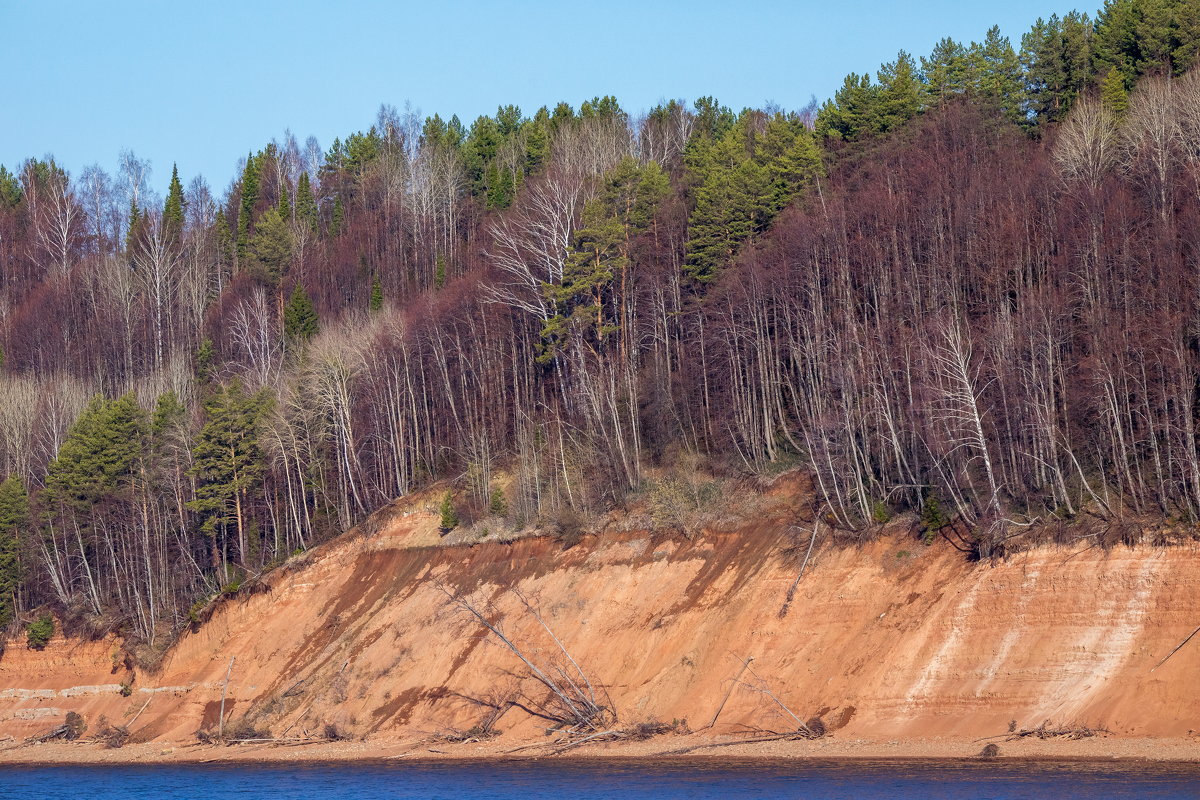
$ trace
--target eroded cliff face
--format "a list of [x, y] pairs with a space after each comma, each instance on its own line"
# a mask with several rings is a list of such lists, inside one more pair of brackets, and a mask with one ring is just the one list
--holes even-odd
[[[217, 725], [222, 688], [232, 658], [225, 715], [231, 726], [247, 721], [278, 736], [317, 735], [330, 723], [351, 734], [385, 741], [472, 727], [486, 714], [486, 706], [520, 686], [537, 696], [521, 662], [446, 594], [464, 594], [539, 664], [550, 664], [558, 649], [519, 597], [532, 603], [594, 683], [610, 697], [622, 722], [687, 719], [693, 729], [706, 725], [729, 693], [713, 733], [793, 727], [770, 697], [752, 687], [765, 686], [804, 719], [817, 713], [842, 737], [986, 736], [1041, 723], [1098, 726], [1133, 736], [1184, 736], [1194, 727], [1200, 704], [1194, 682], [1200, 663], [1200, 636], [1155, 668], [1200, 622], [1200, 548], [1039, 548], [997, 564], [972, 564], [947, 544], [923, 545], [898, 535], [860, 547], [818, 546], [789, 604], [785, 599], [804, 554], [783, 516], [736, 529], [687, 538], [626, 533], [586, 539], [570, 548], [548, 538], [455, 547], [437, 547], [433, 515], [416, 511], [397, 518], [373, 537], [348, 536], [270, 577], [268, 591], [225, 602], [210, 620], [175, 644], [157, 671], [129, 673], [116, 641], [80, 642], [57, 638], [41, 653], [11, 641], [0, 662], [0, 734], [21, 738], [46, 731], [74, 709], [94, 726], [102, 715], [115, 724], [132, 722], [134, 741], [184, 742]], [[512, 740], [540, 738], [546, 723], [514, 708], [497, 725]], [[743, 658], [754, 658], [740, 685], [730, 686]], [[132, 679], [132, 694], [123, 697], [120, 684]]]

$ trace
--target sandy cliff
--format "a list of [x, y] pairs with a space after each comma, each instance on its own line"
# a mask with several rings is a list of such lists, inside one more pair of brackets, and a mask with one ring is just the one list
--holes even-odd
[[[801, 557], [785, 516], [693, 538], [627, 533], [590, 537], [571, 547], [547, 538], [439, 548], [431, 514], [399, 515], [374, 537], [348, 536], [271, 575], [267, 591], [229, 600], [200, 628], [183, 636], [154, 673], [126, 668], [117, 641], [81, 642], [57, 638], [41, 653], [14, 640], [0, 659], [0, 735], [21, 738], [46, 731], [73, 709], [95, 726], [100, 718], [132, 724], [133, 740], [165, 746], [194, 742], [197, 729], [215, 729], [226, 670], [234, 657], [225, 706], [229, 726], [248, 722], [277, 736], [319, 735], [330, 723], [346, 733], [384, 743], [473, 726], [486, 714], [485, 706], [519, 685], [534, 690], [517, 658], [465, 611], [448, 602], [446, 592], [466, 594], [536, 662], [549, 665], [557, 649], [512, 588], [533, 603], [593, 682], [605, 688], [622, 722], [686, 719], [694, 730], [710, 721], [739, 669], [738, 657], [753, 657], [752, 669], [732, 691], [712, 734], [791, 727], [776, 704], [752, 685], [764, 685], [805, 719], [819, 713], [838, 739], [980, 737], [1038, 724], [1087, 725], [1134, 737], [1187, 737], [1197, 725], [1200, 636], [1154, 669], [1200, 622], [1200, 548], [1039, 548], [994, 565], [970, 563], [952, 547], [892, 535], [861, 547], [819, 546], [786, 610], [785, 597]], [[507, 742], [538, 739], [544, 723], [514, 708], [498, 724]]]

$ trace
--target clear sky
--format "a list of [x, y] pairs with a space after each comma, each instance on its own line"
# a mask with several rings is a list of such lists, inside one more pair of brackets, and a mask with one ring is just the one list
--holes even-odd
[[864, 0], [720, 2], [541, 0], [503, 2], [248, 0], [76, 0], [0, 0], [0, 26], [7, 76], [0, 91], [0, 162], [12, 169], [27, 157], [51, 154], [73, 174], [94, 161], [115, 174], [118, 151], [127, 147], [153, 163], [152, 187], [162, 193], [175, 161], [185, 182], [202, 173], [219, 195], [230, 183], [238, 158], [291, 130], [302, 143], [312, 133], [326, 149], [333, 138], [370, 125], [381, 102], [403, 109], [406, 101], [423, 114], [459, 115], [465, 124], [502, 104], [516, 103], [526, 114], [564, 99], [574, 106], [595, 95], [612, 94], [634, 115], [666, 99], [712, 95], [735, 109], [772, 102], [791, 110], [830, 96], [849, 71], [872, 71], [902, 48], [920, 57], [944, 36], [977, 41], [996, 23], [1015, 45], [1037, 17], [1069, 11], [1076, 6], [1051, 0], [869, 2]]

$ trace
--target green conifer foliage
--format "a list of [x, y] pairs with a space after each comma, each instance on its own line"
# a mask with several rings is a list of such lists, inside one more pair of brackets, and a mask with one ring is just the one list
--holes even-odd
[[292, 233], [287, 222], [273, 206], [263, 213], [257, 224], [257, 230], [245, 257], [246, 270], [266, 284], [274, 286], [280, 281], [291, 261], [293, 250]]
[[251, 495], [261, 483], [264, 466], [259, 438], [261, 423], [273, 404], [272, 396], [267, 388], [251, 395], [236, 381], [228, 386], [219, 386], [204, 400], [205, 422], [192, 448], [193, 462], [191, 473], [197, 480], [196, 498], [186, 505], [201, 518], [201, 531], [209, 540], [213, 567], [219, 566], [226, 557], [230, 531], [236, 531], [240, 555], [245, 557], [246, 506]]
[[444, 256], [439, 254], [436, 259], [434, 282], [435, 288], [440, 289], [445, 285], [447, 274], [447, 264]]
[[184, 225], [186, 206], [182, 185], [179, 178], [177, 166], [173, 166], [172, 177], [169, 186], [167, 198], [164, 205], [162, 220], [165, 235], [170, 242], [177, 245], [181, 239]]
[[137, 460], [143, 453], [148, 420], [146, 412], [139, 407], [133, 395], [129, 393], [110, 401], [101, 396], [95, 397], [71, 427], [57, 455], [48, 466], [43, 497], [48, 512], [67, 511], [85, 512], [93, 504], [117, 494], [132, 477]]
[[378, 275], [374, 275], [372, 280], [372, 284], [369, 305], [369, 310], [374, 313], [379, 311], [383, 308], [384, 298], [383, 288]]
[[295, 204], [295, 217], [297, 222], [308, 225], [311, 230], [316, 231], [318, 226], [318, 214], [317, 205], [312, 190], [310, 179], [307, 172], [303, 172], [298, 179]]
[[7, 170], [4, 166], [0, 164], [0, 208], [13, 209], [21, 202], [23, 195], [21, 186], [17, 176]]
[[284, 322], [285, 334], [288, 340], [301, 342], [309, 340], [319, 332], [319, 321], [317, 313], [309, 296], [302, 285], [298, 283], [295, 288], [284, 310]]
[[862, 136], [879, 130], [881, 122], [880, 113], [881, 87], [871, 83], [870, 75], [851, 73], [844, 81], [843, 85], [835, 94], [834, 98], [823, 105], [818, 115], [815, 128], [819, 136], [848, 141], [856, 140]]
[[978, 93], [981, 100], [997, 109], [1007, 118], [1016, 123], [1023, 118], [1025, 111], [1024, 81], [1020, 60], [1008, 37], [1002, 36], [998, 26], [993, 26], [987, 33], [983, 45], [978, 49], [981, 67], [978, 79]]
[[251, 245], [252, 237], [254, 230], [254, 215], [258, 199], [260, 166], [259, 157], [252, 154], [247, 159], [240, 185], [241, 199], [237, 224], [237, 238], [236, 243], [239, 260], [247, 254]]
[[289, 198], [290, 191], [286, 182], [283, 182], [279, 189], [279, 199], [277, 205], [278, 214], [286, 221], [291, 221], [292, 217], [292, 205]]
[[894, 129], [914, 117], [922, 111], [924, 90], [919, 77], [916, 64], [912, 56], [902, 49], [894, 62], [882, 65], [876, 76], [880, 85], [875, 125], [871, 126], [882, 132]]
[[16, 610], [16, 594], [22, 575], [20, 556], [20, 539], [30, 531], [31, 523], [28, 496], [22, 481], [15, 475], [10, 475], [0, 486], [0, 628], [6, 627], [12, 620]]
[[443, 497], [439, 509], [439, 526], [443, 535], [448, 533], [460, 524], [459, 517], [453, 503], [453, 496], [451, 490], [447, 490]]
[[329, 228], [329, 237], [334, 238], [339, 236], [342, 230], [344, 222], [344, 207], [341, 195], [339, 193], [335, 198]]
[[1126, 89], [1125, 77], [1114, 65], [1102, 79], [1100, 92], [1101, 102], [1118, 118], [1124, 115], [1128, 108], [1128, 93]]
[[756, 232], [764, 229], [771, 216], [774, 203], [770, 177], [766, 168], [755, 163], [747, 154], [745, 127], [739, 125], [702, 153], [696, 153], [690, 160], [689, 169], [699, 184], [694, 191], [695, 206], [689, 220], [685, 273], [700, 283], [708, 283], [716, 278], [720, 270], [731, 262], [740, 245]]
[[972, 68], [970, 54], [963, 45], [946, 36], [938, 42], [928, 58], [920, 59], [928, 96], [927, 105], [937, 107], [944, 107], [952, 98], [967, 93], [972, 84]]

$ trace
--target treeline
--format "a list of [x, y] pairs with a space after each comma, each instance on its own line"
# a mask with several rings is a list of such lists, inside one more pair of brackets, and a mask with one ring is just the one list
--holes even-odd
[[374, 126], [325, 148], [287, 136], [252, 154], [220, 197], [199, 177], [185, 186], [175, 171], [164, 199], [149, 190], [150, 164], [124, 152], [117, 177], [91, 166], [73, 178], [49, 158], [0, 174], [0, 610], [2, 620], [48, 604], [78, 619], [119, 626], [149, 641], [187, 621], [205, 599], [348, 527], [388, 500], [437, 479], [451, 478], [462, 516], [504, 513], [515, 527], [613, 507], [644, 486], [647, 465], [668, 467], [684, 453], [706, 454], [715, 470], [758, 472], [791, 463], [814, 471], [830, 519], [854, 531], [899, 510], [919, 509], [930, 528], [953, 521], [979, 555], [994, 554], [1035, 520], [1148, 513], [1193, 521], [1200, 515], [1200, 461], [1194, 431], [1200, 407], [1200, 287], [1195, 274], [1200, 190], [1200, 83], [1191, 65], [1200, 4], [1119, 0], [1098, 13], [1039, 21], [1016, 48], [995, 29], [971, 46], [944, 40], [919, 64], [903, 53], [872, 80], [856, 74], [821, 108], [729, 110], [710, 98], [665, 104], [634, 120], [610, 96], [526, 114], [510, 105], [469, 125], [382, 107]]

